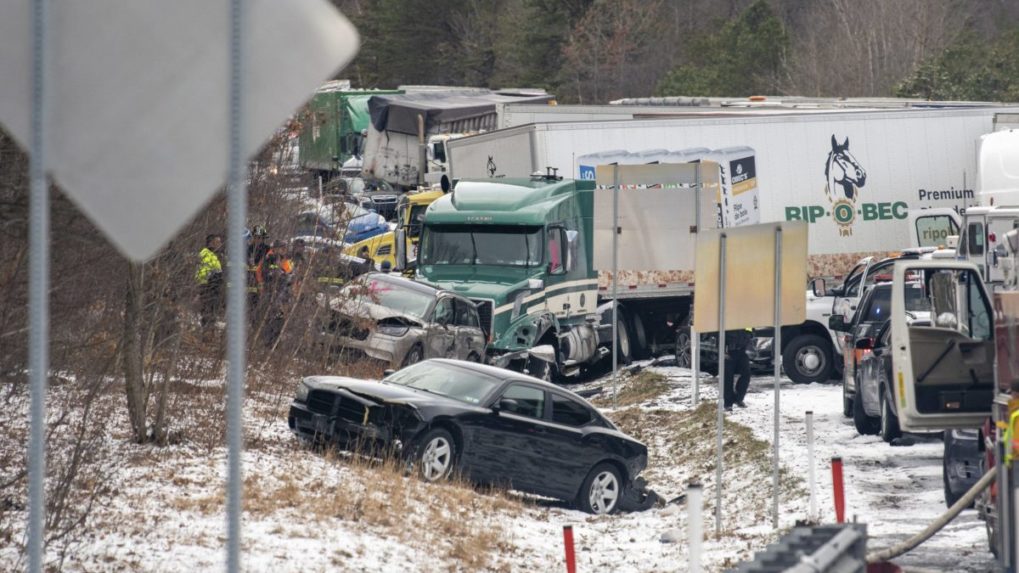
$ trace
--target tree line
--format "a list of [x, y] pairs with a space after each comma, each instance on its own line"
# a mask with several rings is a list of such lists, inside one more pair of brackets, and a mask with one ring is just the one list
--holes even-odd
[[682, 0], [333, 0], [357, 25], [363, 40], [357, 60], [340, 74], [360, 87], [395, 87], [402, 84], [464, 85], [490, 87], [540, 87], [551, 91], [562, 103], [606, 103], [618, 98], [657, 95], [719, 96], [794, 95], [825, 97], [876, 97], [887, 96], [1015, 101], [1019, 53], [1019, 4], [997, 0]]

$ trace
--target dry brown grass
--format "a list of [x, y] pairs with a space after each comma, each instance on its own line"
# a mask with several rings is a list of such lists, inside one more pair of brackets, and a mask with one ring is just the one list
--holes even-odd
[[601, 407], [628, 406], [639, 404], [654, 399], [670, 390], [666, 377], [660, 373], [648, 370], [642, 370], [635, 374], [629, 375], [622, 379], [622, 383], [618, 396], [614, 400], [611, 394], [599, 397], [592, 402]]
[[[269, 476], [249, 475], [244, 481], [244, 512], [255, 519], [271, 519], [280, 515], [297, 517], [306, 530], [333, 520], [353, 522], [412, 546], [436, 552], [450, 560], [461, 570], [475, 570], [490, 567], [492, 555], [510, 553], [514, 548], [504, 540], [506, 536], [502, 526], [490, 517], [495, 515], [514, 516], [523, 511], [522, 502], [508, 497], [500, 490], [477, 488], [458, 478], [442, 484], [426, 484], [415, 477], [405, 475], [403, 466], [395, 459], [382, 460], [330, 452], [324, 454], [326, 461], [338, 471], [348, 472], [339, 479], [327, 483], [302, 471], [299, 458], [292, 459], [293, 466]], [[182, 493], [170, 503], [174, 509], [208, 516], [221, 513], [225, 499], [223, 487], [188, 494], [187, 490], [201, 485], [188, 478], [179, 478]]]

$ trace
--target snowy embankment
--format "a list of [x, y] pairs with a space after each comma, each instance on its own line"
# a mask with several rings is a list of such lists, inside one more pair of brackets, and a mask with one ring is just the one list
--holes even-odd
[[[686, 507], [677, 503], [640, 513], [593, 517], [556, 502], [510, 493], [482, 491], [460, 484], [433, 486], [404, 476], [390, 464], [351, 460], [348, 456], [300, 449], [286, 427], [287, 394], [248, 397], [245, 466], [244, 562], [252, 571], [512, 571], [557, 570], [563, 567], [562, 525], [574, 525], [579, 571], [685, 571], [687, 566]], [[681, 495], [691, 480], [704, 484], [707, 569], [718, 572], [746, 559], [779, 535], [770, 528], [772, 397], [770, 378], [755, 378], [745, 409], [727, 414], [722, 537], [714, 538], [715, 410], [713, 377], [703, 379], [700, 408], [691, 406], [692, 377], [686, 369], [646, 366], [639, 374], [620, 376], [618, 404], [612, 398], [610, 376], [572, 388], [600, 392], [592, 398], [618, 425], [650, 446], [651, 460], [644, 476], [666, 500]], [[168, 571], [217, 569], [223, 564], [225, 533], [223, 482], [226, 452], [220, 445], [192, 440], [160, 448], [127, 443], [120, 394], [113, 394], [106, 453], [112, 470], [107, 492], [66, 555], [64, 570], [135, 570]], [[940, 471], [941, 440], [922, 437], [915, 446], [892, 448], [875, 438], [857, 436], [849, 420], [841, 418], [838, 385], [795, 386], [786, 382], [782, 396], [782, 492], [780, 524], [783, 531], [808, 516], [807, 467], [803, 411], [814, 410], [819, 504], [823, 521], [834, 521], [828, 459], [839, 454], [846, 460], [847, 514], [869, 523], [872, 548], [886, 546], [922, 528], [943, 510]], [[948, 571], [989, 569], [982, 527], [971, 510], [917, 552], [898, 562]], [[15, 542], [0, 547], [0, 570], [17, 567], [24, 511], [0, 512]], [[12, 408], [3, 413], [9, 422], [26, 419], [24, 410]], [[666, 531], [679, 535], [679, 543], [662, 543]], [[23, 448], [23, 443], [8, 441], [3, 448]]]
[[[574, 525], [579, 567], [588, 571], [684, 571], [687, 563], [686, 542], [662, 543], [663, 532], [685, 536], [685, 510], [678, 504], [634, 514], [594, 517], [574, 510], [563, 504], [510, 493], [480, 491], [461, 484], [430, 486], [402, 475], [396, 467], [298, 448], [286, 427], [287, 392], [265, 395], [254, 393], [247, 399], [245, 471], [244, 558], [248, 570], [301, 571], [525, 571], [563, 567], [562, 525]], [[216, 569], [223, 563], [225, 531], [223, 484], [226, 453], [214, 434], [223, 430], [220, 423], [205, 428], [197, 412], [186, 424], [180, 443], [163, 447], [133, 445], [127, 440], [122, 393], [103, 395], [105, 434], [102, 444], [103, 482], [96, 503], [84, 526], [49, 547], [50, 559], [62, 553], [64, 570], [114, 571], [125, 570], [171, 571]], [[661, 374], [621, 379], [620, 408], [607, 411], [624, 429], [648, 443], [652, 459], [645, 476], [667, 500], [682, 494], [690, 480], [704, 482], [707, 501], [705, 531], [713, 531], [714, 413], [709, 404], [694, 412], [690, 405], [690, 373], [676, 369], [653, 369]], [[747, 427], [729, 426], [725, 492], [725, 530], [721, 538], [706, 543], [708, 569], [721, 570], [751, 555], [775, 536], [765, 524], [770, 487], [766, 442], [754, 439]], [[0, 531], [9, 542], [0, 545], [0, 570], [22, 567], [20, 547], [24, 542], [25, 489], [17, 485], [4, 492], [5, 506], [0, 513]], [[0, 415], [7, 435], [0, 445], [6, 452], [23, 451], [28, 400], [16, 399]], [[66, 389], [56, 382], [50, 392], [50, 413], [61, 411]], [[205, 381], [190, 385], [197, 391], [218, 395], [219, 386]], [[793, 480], [785, 493], [790, 500], [803, 498], [801, 483]], [[18, 468], [2, 468], [3, 481], [15, 477]], [[586, 389], [608, 385], [608, 377], [586, 385]], [[221, 401], [204, 414], [221, 416]]]

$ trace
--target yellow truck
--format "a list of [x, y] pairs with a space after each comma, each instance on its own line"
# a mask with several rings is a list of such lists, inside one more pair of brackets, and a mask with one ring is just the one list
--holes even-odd
[[[406, 193], [399, 200], [397, 208], [397, 228], [406, 230], [408, 257], [415, 258], [415, 250], [419, 240], [425, 211], [432, 202], [443, 196], [444, 192], [440, 189], [430, 189]], [[345, 249], [344, 253], [353, 256], [360, 256], [363, 249], [368, 248], [368, 255], [377, 267], [381, 267], [383, 263], [388, 261], [390, 268], [395, 268], [396, 262], [396, 231], [390, 231], [355, 243]]]

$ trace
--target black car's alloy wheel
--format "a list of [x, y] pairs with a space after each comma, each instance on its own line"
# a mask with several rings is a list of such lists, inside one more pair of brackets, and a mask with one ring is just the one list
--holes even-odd
[[611, 514], [617, 509], [619, 500], [621, 495], [622, 481], [619, 471], [612, 464], [604, 463], [596, 466], [589, 474], [583, 484], [578, 500], [578, 504], [583, 511], [594, 514]]
[[427, 433], [421, 442], [420, 453], [418, 460], [420, 476], [426, 481], [431, 482], [441, 481], [449, 477], [454, 466], [456, 450], [454, 441], [449, 432], [443, 429], [434, 429]]

